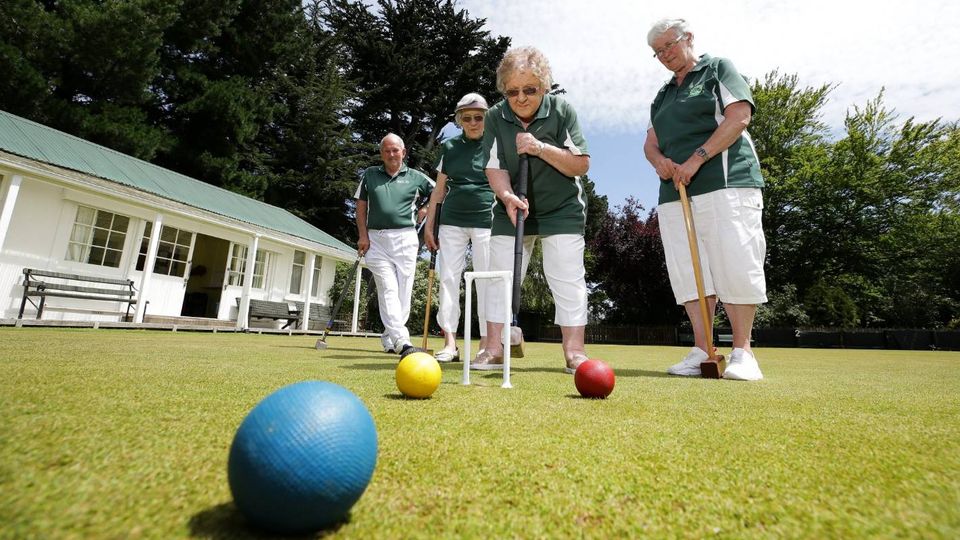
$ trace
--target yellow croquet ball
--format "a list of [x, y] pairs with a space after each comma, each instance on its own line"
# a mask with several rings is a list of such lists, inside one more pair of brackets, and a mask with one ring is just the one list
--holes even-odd
[[439, 364], [434, 357], [425, 352], [417, 352], [408, 355], [401, 360], [396, 369], [396, 379], [397, 387], [403, 395], [413, 398], [429, 398], [440, 385], [442, 374]]

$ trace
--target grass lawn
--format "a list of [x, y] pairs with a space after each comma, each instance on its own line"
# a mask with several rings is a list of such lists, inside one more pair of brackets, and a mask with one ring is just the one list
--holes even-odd
[[258, 538], [233, 507], [225, 473], [228, 450], [238, 424], [256, 403], [281, 386], [307, 379], [334, 381], [356, 393], [372, 412], [379, 434], [379, 457], [374, 477], [346, 523], [324, 534], [346, 538], [796, 537], [819, 538], [893, 537], [960, 538], [960, 352], [756, 349], [766, 378], [758, 383], [671, 378], [662, 371], [686, 352], [676, 347], [590, 346], [591, 355], [606, 361], [617, 371], [617, 387], [607, 400], [579, 399], [571, 376], [563, 373], [559, 344], [529, 344], [527, 358], [515, 359], [512, 390], [500, 389], [501, 374], [473, 372], [471, 387], [460, 386], [462, 364], [444, 365], [443, 383], [431, 400], [400, 399], [393, 380], [397, 357], [379, 352], [379, 340], [331, 337], [327, 351], [315, 351], [313, 337], [85, 329], [0, 328], [0, 538]]

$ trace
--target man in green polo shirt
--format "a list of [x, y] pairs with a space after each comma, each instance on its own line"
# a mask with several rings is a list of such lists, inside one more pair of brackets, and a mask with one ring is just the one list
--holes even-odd
[[384, 351], [401, 353], [411, 346], [409, 332], [406, 326], [409, 314], [419, 243], [415, 225], [425, 216], [426, 208], [418, 209], [418, 201], [430, 196], [434, 183], [427, 176], [406, 166], [403, 161], [406, 154], [404, 143], [400, 137], [391, 133], [384, 137], [379, 147], [383, 165], [366, 168], [355, 194], [357, 227], [359, 232], [358, 253], [365, 258], [368, 267], [373, 274], [377, 289], [379, 310], [384, 329], [381, 338]]

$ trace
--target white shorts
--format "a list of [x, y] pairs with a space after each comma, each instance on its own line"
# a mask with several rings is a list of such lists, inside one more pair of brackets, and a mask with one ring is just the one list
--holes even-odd
[[[545, 236], [525, 236], [521, 268], [521, 280], [525, 276], [536, 239], [540, 237], [543, 254], [543, 269], [555, 303], [555, 324], [562, 326], [585, 326], [588, 320], [587, 297], [584, 263], [584, 239], [583, 235], [567, 234], [558, 234]], [[490, 238], [490, 271], [512, 271], [514, 262], [515, 237], [511, 236], [497, 235]], [[486, 315], [489, 321], [497, 323], [510, 323], [503, 320], [503, 288], [504, 284], [502, 280], [491, 280], [487, 288]]]
[[[461, 312], [460, 307], [460, 285], [465, 267], [468, 245], [472, 245], [471, 252], [474, 271], [487, 271], [488, 267], [490, 232], [490, 228], [474, 228], [445, 225], [440, 225], [439, 230], [440, 249], [438, 253], [437, 262], [439, 282], [439, 293], [437, 319], [439, 326], [446, 332], [457, 334]], [[486, 336], [485, 295], [487, 280], [476, 280], [477, 298], [477, 314], [481, 336]]]
[[[758, 188], [727, 188], [689, 198], [698, 242], [706, 297], [716, 295], [721, 302], [733, 304], [759, 304], [767, 301], [764, 270], [765, 240], [762, 228], [762, 191]], [[677, 303], [684, 304], [698, 298], [690, 250], [680, 201], [660, 204], [657, 209], [668, 274]]]

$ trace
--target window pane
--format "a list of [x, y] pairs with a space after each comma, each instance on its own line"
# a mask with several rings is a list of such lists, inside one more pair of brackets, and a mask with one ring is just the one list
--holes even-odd
[[79, 224], [76, 224], [71, 233], [70, 241], [83, 244], [89, 244], [91, 239], [92, 231], [91, 227]]
[[175, 243], [178, 230], [170, 227], [163, 226], [160, 237], [161, 241], [165, 241], [171, 243]]
[[121, 258], [122, 252], [117, 250], [107, 249], [104, 256], [104, 265], [111, 267], [119, 267]]
[[311, 296], [315, 298], [319, 298], [320, 297], [318, 289], [319, 289], [319, 283], [321, 271], [321, 266], [322, 260], [320, 256], [315, 256], [313, 276], [312, 277], [312, 281]]
[[302, 276], [303, 270], [302, 266], [298, 266], [294, 265], [292, 271], [291, 277], [290, 292], [292, 294], [299, 294], [302, 280]]
[[160, 257], [164, 257], [168, 258], [172, 257], [173, 251], [173, 245], [166, 242], [162, 241], [159, 242], [157, 256]]
[[182, 262], [173, 262], [171, 265], [171, 270], [169, 275], [173, 276], [184, 277], [185, 270], [186, 264]]
[[149, 238], [151, 234], [152, 228], [152, 222], [147, 221], [145, 225], [144, 236], [145, 238]]
[[109, 229], [111, 227], [114, 215], [112, 213], [101, 211], [97, 211], [96, 214], [95, 226], [101, 228]]
[[66, 259], [69, 261], [83, 261], [82, 254], [83, 256], [84, 247], [83, 245], [72, 242], [68, 244], [68, 247]]
[[96, 228], [93, 231], [92, 245], [101, 247], [105, 247], [107, 244], [107, 238], [110, 232], [104, 229]]
[[305, 263], [305, 253], [301, 251], [295, 251], [294, 256], [294, 263], [300, 265], [304, 265]]
[[104, 249], [100, 247], [91, 247], [86, 262], [93, 264], [102, 265], [104, 256]]
[[193, 234], [194, 233], [180, 230], [178, 234], [177, 243], [184, 246], [189, 247], [192, 241]]
[[261, 289], [263, 288], [263, 279], [261, 276], [257, 276], [255, 275], [253, 279], [252, 288]]
[[96, 212], [95, 210], [90, 208], [80, 206], [82, 207], [78, 207], [76, 223], [80, 224], [91, 225], [94, 223]]
[[126, 233], [129, 225], [129, 218], [125, 216], [119, 215], [115, 215], [112, 229], [117, 232]]
[[168, 259], [157, 258], [155, 264], [154, 273], [159, 274], [168, 274], [170, 269], [170, 260]]
[[122, 250], [124, 242], [125, 235], [117, 232], [113, 232], [108, 236], [107, 247], [116, 250]]
[[136, 270], [141, 271], [142, 271], [145, 265], [145, 255], [141, 253], [138, 257], [137, 263], [136, 266]]
[[178, 261], [185, 262], [187, 259], [188, 252], [188, 248], [183, 246], [178, 246], [174, 248], [173, 259]]

